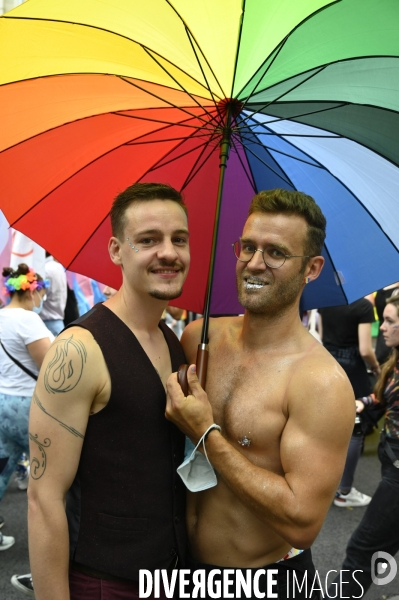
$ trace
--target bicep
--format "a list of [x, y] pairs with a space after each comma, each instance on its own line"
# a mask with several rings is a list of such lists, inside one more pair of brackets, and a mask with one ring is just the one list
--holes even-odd
[[41, 339], [37, 340], [26, 345], [26, 347], [30, 355], [38, 367], [40, 368], [43, 362], [45, 356], [51, 345], [50, 338], [46, 337]]
[[75, 334], [66, 332], [57, 338], [44, 360], [32, 400], [29, 427], [31, 462], [31, 481], [35, 489], [39, 486], [52, 496], [63, 497], [72, 483], [78, 467], [84, 437], [92, 404], [97, 392], [98, 369], [95, 358], [91, 354], [97, 350], [87, 334]]
[[329, 504], [339, 482], [345, 462], [349, 440], [353, 429], [355, 414], [355, 406], [353, 392], [345, 376], [337, 371], [336, 377], [329, 377], [329, 381], [311, 386], [311, 381], [306, 382], [302, 376], [300, 384], [296, 386], [295, 396], [291, 395], [289, 406], [289, 417], [281, 439], [281, 458], [286, 480], [300, 504], [307, 500], [311, 489], [316, 509], [319, 501], [324, 507]]

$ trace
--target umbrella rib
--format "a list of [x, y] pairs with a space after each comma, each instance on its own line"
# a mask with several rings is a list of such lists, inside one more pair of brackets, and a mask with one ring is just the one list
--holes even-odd
[[[242, 89], [238, 92], [237, 97], [241, 94], [244, 89], [249, 85], [249, 83], [263, 67], [275, 51], [275, 55], [270, 63], [267, 68], [261, 79], [262, 79], [267, 72], [270, 68], [276, 58], [291, 35], [308, 20], [315, 17], [314, 15], [331, 7], [334, 4], [339, 3], [343, 0], [333, 0], [328, 4], [318, 9], [312, 13], [307, 15], [302, 21], [296, 24], [294, 28], [290, 31], [270, 53], [265, 59], [252, 76]], [[244, 102], [245, 106], [247, 99], [253, 94], [250, 94]]]
[[197, 100], [194, 95], [189, 92], [184, 87], [154, 56], [156, 53], [152, 54], [152, 52], [144, 46], [141, 46], [144, 50], [153, 61], [174, 81], [187, 96], [191, 98], [195, 104], [196, 104], [206, 112], [210, 116], [207, 110]]
[[199, 164], [202, 157], [207, 149], [210, 145], [212, 140], [210, 138], [205, 145], [202, 151], [193, 165], [184, 182], [181, 189], [185, 189], [192, 180], [210, 158], [213, 152], [213, 151], [208, 154], [202, 162], [203, 163]]
[[[329, 107], [297, 114], [284, 117], [277, 117], [267, 122], [269, 123], [267, 124], [279, 122], [287, 120], [294, 120], [306, 116], [318, 114], [328, 111], [334, 110], [345, 106], [349, 106], [351, 103], [343, 101], [338, 104], [334, 106]], [[311, 101], [311, 103], [315, 102], [319, 103], [319, 101]], [[257, 112], [252, 114], [259, 114], [259, 110]], [[280, 103], [281, 106], [285, 103]]]
[[[184, 142], [185, 140], [190, 139], [191, 135], [186, 137], [175, 137], [167, 138], [160, 140], [148, 140], [126, 142], [122, 145], [129, 146], [151, 144], [157, 143], [155, 144], [157, 144], [165, 142], [176, 141], [180, 141]], [[202, 136], [205, 137], [207, 136]]]
[[[262, 110], [275, 103], [288, 94], [305, 83], [325, 69], [329, 65], [323, 65], [318, 69], [314, 71], [305, 79], [299, 82], [291, 88], [287, 90], [272, 100], [262, 105]], [[249, 118], [259, 113], [261, 110], [256, 110], [258, 111], [253, 112], [247, 117], [243, 118], [244, 122]], [[247, 104], [247, 102], [243, 105]]]
[[[238, 158], [242, 167], [243, 171], [247, 178], [249, 183], [251, 186], [254, 192], [256, 193], [256, 188], [252, 172], [248, 174], [247, 168], [243, 161], [237, 146], [236, 144], [236, 140], [235, 136], [232, 136], [231, 141], [232, 139], [232, 144]], [[249, 163], [247, 163], [249, 167], [250, 169], [250, 167]]]
[[208, 154], [202, 162], [203, 163], [199, 164], [200, 160], [204, 155], [212, 140], [208, 140], [208, 141], [204, 146], [200, 155], [197, 159], [193, 165], [184, 182], [181, 189], [184, 190], [197, 174], [209, 160], [213, 153], [213, 151]]
[[[196, 51], [191, 37], [191, 32], [186, 25], [186, 33], [195, 56], [200, 69], [203, 75], [208, 90], [211, 96], [213, 101], [219, 117], [217, 121], [218, 121], [218, 125], [221, 125], [222, 121], [219, 109], [216, 102], [215, 97], [211, 88]], [[218, 81], [219, 88], [223, 91]], [[212, 70], [210, 71], [212, 72], [217, 82], [217, 80]], [[202, 51], [200, 50], [202, 55], [204, 56]], [[206, 60], [209, 69], [210, 67]], [[213, 118], [216, 120], [216, 117]]]
[[[245, 99], [242, 103], [243, 110], [251, 97], [252, 97], [259, 86], [263, 78], [268, 71], [271, 67], [281, 51], [285, 44], [288, 38], [288, 34], [278, 45], [274, 51], [275, 53], [272, 59], [265, 72], [259, 80], [252, 91]], [[269, 58], [268, 56], [251, 78], [252, 80]], [[250, 83], [248, 81], [247, 85]]]
[[240, 24], [237, 44], [236, 53], [233, 72], [232, 82], [230, 94], [231, 99], [233, 96], [234, 84], [237, 72], [239, 52], [241, 43], [243, 28], [244, 19], [246, 4], [246, 0], [242, 0], [242, 11]]
[[[31, 140], [38, 137], [46, 133], [63, 127], [72, 123], [102, 116], [102, 115], [113, 114], [116, 116], [120, 116], [132, 118], [136, 118], [131, 115], [123, 115], [115, 110], [110, 113], [99, 113], [96, 115], [87, 115], [80, 118], [77, 118], [72, 121], [61, 123], [43, 131], [36, 133], [27, 139]], [[198, 115], [193, 114], [182, 108], [171, 104], [172, 107], [182, 112], [187, 114], [194, 119], [199, 119]], [[0, 154], [8, 150], [28, 141], [24, 139], [4, 149], [0, 150]], [[191, 127], [199, 131], [204, 129], [211, 132], [214, 131], [214, 128], [201, 125], [200, 127], [192, 125]], [[177, 123], [172, 122], [171, 125], [181, 124], [183, 126], [190, 127], [189, 125], [181, 122]], [[157, 121], [161, 123], [169, 123], [165, 121]], [[135, 86], [135, 85], [128, 81], [125, 82]], [[152, 119], [145, 119], [151, 121], [156, 121]], [[139, 85], [135, 87], [142, 89]], [[209, 124], [209, 121], [205, 121], [206, 124]], [[57, 77], [61, 77], [59, 74]], [[144, 119], [142, 117], [136, 117]]]
[[75, 255], [73, 257], [68, 263], [67, 265], [64, 265], [66, 269], [70, 269], [69, 268], [73, 263], [73, 262], [79, 255], [82, 251], [88, 244], [95, 234], [103, 224], [109, 216], [109, 211], [93, 231], [88, 238], [82, 245]]
[[[153, 97], [167, 104], [172, 107], [182, 111], [183, 112], [194, 118], [199, 118], [198, 115], [193, 114], [186, 108], [181, 107], [157, 95], [152, 92], [150, 92], [144, 88], [126, 78], [122, 76], [117, 76], [121, 79], [126, 83], [141, 90]], [[216, 118], [212, 114], [205, 110], [204, 106], [195, 101], [198, 107], [200, 108], [213, 119]], [[210, 121], [205, 121], [203, 118], [204, 123], [208, 123]], [[193, 100], [195, 98], [188, 94]]]
[[340, 277], [336, 268], [330, 252], [329, 251], [326, 244], [324, 244], [324, 248], [326, 253], [330, 259], [331, 263], [333, 267], [335, 276], [335, 280], [337, 284], [340, 288], [342, 292], [347, 304], [349, 304], [347, 295], [346, 294], [343, 285], [341, 281], [341, 277]]
[[[163, 162], [168, 154], [165, 154], [162, 158], [158, 159], [144, 174], [144, 175], [162, 166], [166, 163]], [[182, 139], [181, 143], [176, 145], [177, 146], [173, 149], [175, 150], [180, 147], [181, 147], [184, 142], [190, 139], [193, 139], [193, 135], [191, 135], [186, 138]], [[169, 161], [168, 160], [166, 164], [170, 163], [168, 162], [172, 162], [177, 159], [175, 158], [174, 158]], [[191, 151], [187, 151], [186, 154], [187, 154]], [[184, 155], [184, 154], [180, 156], [180, 157]], [[143, 175], [141, 178], [142, 179]]]
[[[87, 245], [98, 230], [109, 216], [109, 213], [107, 213], [94, 230], [85, 242], [79, 249], [77, 253], [74, 256], [68, 263], [66, 266], [67, 269], [71, 266], [73, 262]], [[152, 167], [146, 171], [142, 176], [140, 179], [141, 181], [146, 174], [151, 172], [154, 168], [155, 167]], [[25, 215], [22, 215], [22, 216], [18, 218], [21, 218]]]
[[[263, 135], [283, 137], [299, 137], [314, 138], [312, 137], [319, 138], [343, 138], [344, 136], [337, 134], [333, 133], [325, 134], [319, 135], [321, 134], [305, 134], [283, 133], [273, 132], [273, 130], [268, 130], [266, 123], [255, 121], [253, 125], [246, 124], [246, 129], [250, 129], [251, 133], [256, 128], [257, 124], [263, 129], [265, 130]], [[309, 124], [305, 126], [315, 128]], [[239, 131], [240, 135], [243, 134]]]
[[304, 163], [317, 168], [322, 168], [321, 164], [316, 164], [312, 162], [307, 161], [298, 157], [294, 156], [280, 150], [271, 147], [261, 143], [262, 142], [255, 141], [245, 137], [241, 134], [240, 134], [243, 139], [245, 139], [249, 142], [259, 146], [268, 150], [269, 151], [275, 152], [293, 159]]
[[[83, 23], [62, 19], [36, 17], [16, 16], [7, 14], [0, 17], [3, 18], [15, 20], [36, 21], [43, 21], [47, 23], [61, 23], [94, 29], [100, 31], [119, 37], [139, 46], [154, 60], [154, 58], [150, 53], [152, 52], [157, 55], [183, 73], [192, 80], [205, 89], [207, 89], [206, 86], [191, 75], [172, 62], [155, 51], [147, 47], [143, 44], [127, 36], [115, 31], [102, 27], [87, 23]], [[169, 72], [156, 61], [155, 61], [189, 96], [190, 95], [179, 83], [178, 81], [173, 78]], [[119, 75], [114, 73], [111, 75]]]
[[[185, 21], [175, 7], [171, 4], [170, 0], [165, 0], [166, 2], [176, 14], [183, 24], [188, 35], [190, 43], [192, 47], [197, 60], [203, 74], [204, 78], [207, 83], [208, 89], [213, 98], [213, 94], [209, 85], [206, 77], [203, 71], [202, 67], [192, 43], [192, 40], [194, 40], [196, 45], [197, 46], [216, 82], [223, 95], [226, 96], [222, 86], [220, 83], [207, 58], [202, 50], [200, 45]], [[215, 105], [217, 104], [215, 101]]]
[[[108, 150], [87, 163], [53, 188], [49, 191], [30, 207], [14, 221], [10, 224], [11, 226], [18, 221], [23, 218], [38, 205], [48, 197], [48, 196], [74, 177], [88, 167], [117, 149], [125, 146], [130, 145], [129, 142], [124, 142], [113, 148]], [[149, 135], [151, 135], [155, 132], [151, 132], [150, 134], [146, 133], [136, 139], [144, 138]], [[182, 138], [183, 142], [191, 137], [189, 136], [186, 138]], [[166, 129], [168, 126], [162, 129]], [[159, 143], [159, 140], [156, 141]], [[141, 143], [145, 143], [144, 141]]]
[[199, 127], [195, 125], [191, 125], [187, 122], [183, 121], [176, 121], [176, 122], [159, 119], [137, 115], [129, 114], [125, 114], [122, 112], [112, 112], [107, 114], [112, 114], [119, 117], [139, 120], [142, 121], [146, 121], [168, 125], [173, 126], [178, 126], [185, 127], [196, 130], [214, 131], [214, 127], [207, 127], [203, 126]]
[[[207, 144], [209, 142], [202, 142], [202, 143], [195, 147], [185, 151], [180, 154], [175, 156], [169, 160], [165, 160], [165, 157], [159, 160], [150, 170], [153, 170], [157, 168], [163, 167], [176, 161], [185, 156], [186, 156], [191, 153], [196, 151]], [[183, 144], [185, 140], [182, 140]], [[180, 146], [182, 145], [181, 143]]]
[[245, 151], [250, 153], [266, 167], [284, 181], [288, 184], [292, 186], [292, 183], [287, 179], [283, 177], [282, 177], [281, 173], [279, 173], [275, 170], [262, 159], [255, 153], [246, 145], [242, 147], [244, 147]]

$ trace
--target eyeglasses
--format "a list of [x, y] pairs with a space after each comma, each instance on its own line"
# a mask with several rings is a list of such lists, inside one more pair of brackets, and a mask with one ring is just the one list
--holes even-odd
[[257, 248], [249, 242], [242, 242], [239, 240], [232, 245], [236, 258], [242, 262], [249, 263], [256, 252], [260, 252], [263, 256], [264, 264], [270, 268], [275, 269], [282, 267], [287, 258], [309, 258], [315, 255], [287, 255], [280, 250], [273, 246], [268, 247], [263, 250]]

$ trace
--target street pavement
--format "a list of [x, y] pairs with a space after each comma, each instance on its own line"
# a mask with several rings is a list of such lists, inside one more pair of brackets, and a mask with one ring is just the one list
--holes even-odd
[[[16, 540], [15, 546], [6, 551], [0, 552], [0, 600], [23, 600], [26, 596], [11, 586], [10, 579], [14, 573], [21, 574], [29, 572], [26, 515], [27, 506], [26, 499], [26, 492], [19, 491], [15, 482], [11, 482], [0, 508], [0, 512], [6, 521], [2, 531], [6, 535], [13, 535]], [[322, 583], [324, 583], [327, 572], [332, 569], [340, 570], [345, 553], [345, 548], [351, 534], [363, 516], [366, 508], [339, 508], [332, 505], [321, 532], [314, 544], [312, 549], [314, 561]], [[359, 462], [354, 483], [355, 487], [362, 492], [372, 495], [376, 488], [380, 479], [379, 462], [376, 453], [378, 438], [377, 433], [366, 438], [365, 450]], [[373, 585], [367, 593], [363, 600], [383, 600], [387, 598], [399, 600], [399, 574], [393, 582], [384, 586]], [[55, 589], [54, 600], [57, 600], [57, 594]], [[399, 564], [399, 555], [395, 556]]]

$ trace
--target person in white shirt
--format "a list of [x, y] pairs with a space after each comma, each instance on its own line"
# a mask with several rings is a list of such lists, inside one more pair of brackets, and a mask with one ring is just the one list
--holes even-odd
[[67, 280], [64, 267], [46, 251], [45, 276], [49, 281], [50, 286], [46, 295], [47, 297], [43, 304], [43, 308], [41, 313], [41, 317], [47, 328], [56, 336], [64, 329], [64, 318], [67, 299]]
[[[29, 453], [28, 423], [30, 404], [39, 370], [44, 357], [54, 338], [39, 316], [49, 283], [25, 264], [20, 264], [16, 270], [9, 268], [2, 269], [5, 280], [3, 292], [11, 298], [10, 303], [0, 310], [0, 502], [20, 457], [22, 452]], [[0, 550], [8, 549], [16, 542], [12, 536], [4, 536], [0, 534]]]

